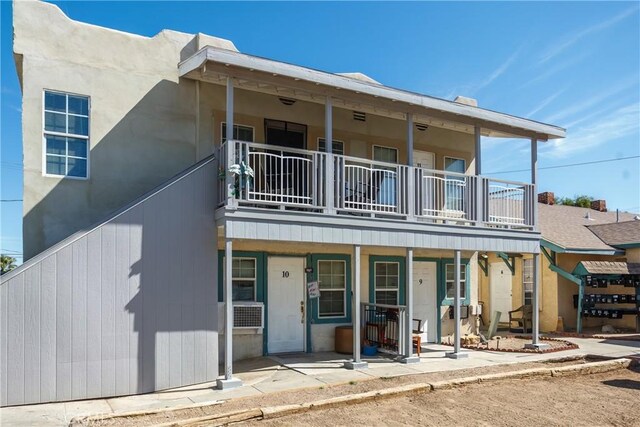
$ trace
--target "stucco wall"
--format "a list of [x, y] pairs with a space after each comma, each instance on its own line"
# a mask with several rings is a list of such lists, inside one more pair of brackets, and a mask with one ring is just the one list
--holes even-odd
[[640, 248], [631, 248], [626, 250], [626, 257], [628, 262], [631, 263], [640, 263]]
[[[78, 230], [98, 221], [196, 162], [195, 137], [195, 84], [191, 81], [178, 81], [177, 64], [181, 58], [195, 50], [191, 35], [165, 30], [151, 39], [69, 20], [55, 5], [43, 2], [19, 1], [13, 4], [14, 48], [22, 71], [24, 175], [23, 230], [25, 260]], [[88, 180], [74, 180], [43, 176], [43, 89], [74, 93], [90, 96], [90, 176]]]
[[[555, 331], [557, 326], [557, 318], [558, 314], [557, 305], [557, 281], [556, 274], [548, 268], [548, 260], [542, 255], [539, 256], [541, 265], [539, 266], [540, 278], [540, 330], [544, 332]], [[515, 273], [512, 277], [512, 309], [515, 309], [524, 304], [523, 289], [523, 260], [533, 258], [532, 254], [523, 254], [522, 257], [515, 257]], [[491, 291], [490, 276], [485, 274], [480, 268], [477, 268], [480, 293], [480, 299], [484, 304], [483, 320], [488, 327], [492, 314], [491, 299]], [[502, 263], [503, 261], [493, 253], [488, 253], [488, 263]], [[508, 269], [505, 264], [505, 269]]]
[[[277, 255], [296, 255], [305, 256], [309, 254], [342, 254], [351, 255], [353, 264], [353, 247], [346, 245], [312, 245], [293, 242], [289, 243], [242, 240], [237, 240], [233, 242], [233, 251], [248, 251], [265, 252]], [[372, 255], [383, 256], [406, 256], [406, 250], [396, 248], [374, 247], [363, 246], [361, 250], [361, 298], [363, 302], [368, 302], [370, 293], [369, 262]], [[311, 333], [310, 341], [313, 351], [329, 351], [334, 349], [334, 328], [340, 324], [335, 324], [312, 324], [310, 329]], [[470, 252], [462, 252], [462, 258], [470, 258], [470, 303], [475, 306], [478, 300], [477, 273], [477, 254]], [[414, 250], [414, 258], [453, 258], [453, 251], [429, 250]], [[454, 328], [454, 322], [448, 318], [448, 306], [442, 306], [441, 311], [441, 332], [443, 337], [452, 333]], [[462, 333], [468, 333], [475, 332], [476, 321], [475, 316], [469, 316], [469, 318], [462, 321]], [[241, 352], [246, 353], [245, 349], [239, 349], [234, 342], [234, 353], [237, 348]], [[223, 249], [222, 240], [219, 240], [219, 250]], [[234, 333], [234, 341], [238, 336]], [[240, 339], [247, 340], [246, 336]]]
[[2, 277], [0, 283], [0, 406], [138, 394], [214, 380], [218, 373], [217, 345], [218, 339], [216, 288], [217, 263], [210, 261], [215, 259], [214, 196], [207, 184], [217, 176], [216, 162], [211, 158], [187, 171], [89, 231], [75, 234]]
[[[307, 125], [307, 149], [318, 150], [318, 138], [324, 138], [324, 121], [325, 116], [324, 105], [297, 100], [294, 105], [288, 106], [281, 103], [276, 96], [244, 90], [236, 88], [234, 96], [235, 123], [254, 127], [255, 142], [265, 142], [265, 126], [264, 119], [282, 120]], [[345, 155], [371, 159], [373, 155], [373, 144], [398, 148], [399, 162], [406, 163], [406, 122], [380, 116], [368, 115], [365, 122], [353, 120], [353, 111], [334, 107], [333, 112], [333, 138], [344, 142]], [[474, 160], [474, 135], [448, 130], [431, 126], [425, 131], [414, 130], [414, 149], [436, 153], [436, 168], [440, 169], [444, 168], [444, 156], [456, 157], [465, 159], [468, 173], [473, 173], [475, 165]], [[221, 140], [221, 123], [226, 121], [225, 110], [225, 90], [224, 86], [202, 83], [200, 87], [201, 123], [201, 133], [213, 132], [213, 139], [217, 145]]]

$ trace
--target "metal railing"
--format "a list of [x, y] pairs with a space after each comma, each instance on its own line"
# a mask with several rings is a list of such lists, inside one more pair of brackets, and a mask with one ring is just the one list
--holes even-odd
[[406, 184], [408, 177], [408, 167], [406, 166], [375, 161], [360, 158], [335, 155], [334, 160], [336, 210], [341, 211], [359, 212], [373, 214], [407, 215], [408, 207], [406, 201]]
[[477, 181], [478, 177], [464, 174], [416, 168], [416, 199], [417, 207], [416, 216], [429, 219], [466, 223], [476, 221], [477, 217]]
[[530, 204], [531, 198], [527, 196], [532, 192], [532, 185], [512, 182], [490, 178], [484, 178], [485, 198], [487, 202], [486, 222], [491, 225], [514, 226], [527, 226], [532, 225], [533, 215]]
[[399, 305], [393, 305], [366, 303], [361, 303], [361, 310], [362, 327], [364, 332], [363, 337], [365, 344], [374, 345], [382, 352], [398, 356], [403, 354], [406, 322], [406, 307]]
[[453, 223], [458, 225], [534, 229], [536, 198], [534, 185], [438, 170], [433, 170], [340, 155], [241, 141], [227, 141], [219, 147], [218, 158], [219, 166], [218, 205], [235, 204], [356, 215], [400, 218], [412, 221], [418, 220], [436, 223]]

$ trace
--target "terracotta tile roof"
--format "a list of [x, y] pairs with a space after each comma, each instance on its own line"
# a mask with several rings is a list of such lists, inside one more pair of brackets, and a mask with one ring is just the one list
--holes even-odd
[[[616, 223], [616, 212], [600, 212], [592, 209], [560, 205], [550, 205], [538, 203], [540, 228], [543, 239], [566, 249], [597, 250], [607, 250], [612, 251], [616, 249], [602, 241], [597, 235], [590, 231], [588, 226]], [[620, 221], [634, 221], [635, 214], [620, 211], [619, 216]]]
[[616, 246], [630, 244], [636, 244], [640, 243], [640, 221], [638, 220], [629, 221], [607, 224], [591, 225], [587, 227], [605, 243], [611, 246]]
[[640, 264], [636, 263], [617, 262], [607, 261], [582, 261], [581, 264], [589, 274], [640, 274]]

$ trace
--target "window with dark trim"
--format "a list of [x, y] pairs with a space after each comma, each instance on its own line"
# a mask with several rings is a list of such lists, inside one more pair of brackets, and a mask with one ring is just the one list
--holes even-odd
[[388, 262], [376, 261], [374, 264], [374, 280], [375, 302], [377, 304], [398, 305], [399, 299], [400, 266], [398, 262]]
[[[234, 124], [233, 136], [233, 140], [249, 142], [254, 142], [254, 128], [249, 126], [238, 124]], [[223, 144], [227, 140], [226, 133], [227, 135], [226, 126], [226, 122], [221, 122], [221, 139]]]
[[342, 317], [346, 316], [346, 291], [347, 287], [346, 262], [342, 260], [318, 260], [317, 269], [318, 267], [318, 279], [320, 291], [320, 295], [318, 303], [318, 317], [323, 318], [338, 317]]
[[[342, 141], [334, 139], [332, 145], [332, 154], [343, 155], [344, 155], [344, 144]], [[326, 152], [326, 142], [325, 138], [318, 138], [318, 151], [322, 152]]]

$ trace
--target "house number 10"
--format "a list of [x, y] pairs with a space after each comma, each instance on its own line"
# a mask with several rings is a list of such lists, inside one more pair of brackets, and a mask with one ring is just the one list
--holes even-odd
[[289, 276], [289, 271], [283, 271], [282, 273], [282, 277], [284, 278], [288, 278]]

